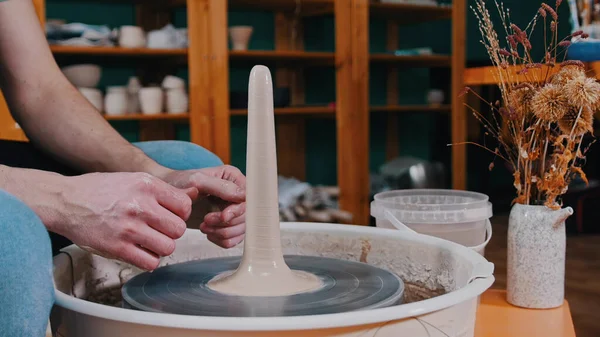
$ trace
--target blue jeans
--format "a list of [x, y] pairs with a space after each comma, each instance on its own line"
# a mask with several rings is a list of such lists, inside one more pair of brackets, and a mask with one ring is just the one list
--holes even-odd
[[[54, 292], [52, 270], [52, 252], [49, 234], [39, 218], [30, 208], [13, 196], [0, 189], [0, 336], [44, 336], [51, 308], [54, 301]], [[223, 164], [217, 156], [203, 148], [191, 143], [179, 141], [154, 141], [134, 144], [160, 164], [173, 169], [183, 170], [219, 166]]]

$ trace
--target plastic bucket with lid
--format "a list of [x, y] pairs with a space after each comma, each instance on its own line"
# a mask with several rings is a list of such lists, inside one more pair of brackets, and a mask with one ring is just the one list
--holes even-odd
[[382, 192], [375, 195], [371, 205], [371, 215], [375, 218], [377, 227], [405, 230], [411, 230], [421, 234], [429, 235], [452, 241], [471, 248], [483, 255], [485, 246], [490, 239], [492, 234], [490, 219], [492, 215], [492, 206], [487, 195], [475, 192], [445, 189], [409, 189]]

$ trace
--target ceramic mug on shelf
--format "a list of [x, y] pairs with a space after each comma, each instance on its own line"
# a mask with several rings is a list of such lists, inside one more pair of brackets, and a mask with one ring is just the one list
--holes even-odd
[[163, 90], [159, 87], [145, 87], [140, 89], [139, 93], [139, 97], [141, 109], [143, 114], [158, 114], [163, 111], [163, 107], [164, 99]]
[[166, 105], [168, 113], [183, 113], [187, 111], [188, 107], [188, 98], [187, 94], [183, 88], [177, 88], [175, 89], [170, 89], [166, 91]]
[[247, 50], [248, 48], [250, 38], [253, 32], [253, 26], [233, 26], [229, 28], [229, 34], [231, 39], [232, 45], [232, 50]]
[[123, 26], [120, 28], [119, 41], [119, 46], [126, 48], [141, 48], [146, 46], [146, 37], [145, 33], [141, 27], [135, 26]]
[[94, 88], [78, 87], [79, 92], [99, 111], [102, 112], [103, 110], [103, 97], [102, 92], [98, 89]]
[[104, 102], [104, 108], [106, 115], [113, 115], [111, 116], [120, 115], [126, 115], [128, 108], [128, 95], [126, 87], [117, 86], [119, 87], [108, 87]]

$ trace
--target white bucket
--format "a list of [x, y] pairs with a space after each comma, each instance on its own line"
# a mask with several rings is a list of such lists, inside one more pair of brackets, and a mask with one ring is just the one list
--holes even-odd
[[471, 248], [483, 255], [486, 246], [492, 235], [492, 229], [490, 219], [492, 215], [492, 206], [487, 195], [475, 192], [440, 189], [409, 189], [383, 192], [376, 195], [371, 205], [371, 214], [376, 220], [376, 227], [414, 231], [418, 233], [437, 237], [457, 243]]

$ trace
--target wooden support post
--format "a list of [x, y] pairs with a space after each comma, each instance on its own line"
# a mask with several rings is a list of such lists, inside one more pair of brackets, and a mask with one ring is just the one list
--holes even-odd
[[[300, 180], [305, 180], [306, 176], [305, 121], [303, 117], [285, 116], [277, 116], [276, 121], [277, 149], [278, 174], [289, 177], [293, 177]], [[296, 38], [296, 42], [292, 40], [293, 30], [293, 17], [284, 13], [276, 13], [275, 18], [275, 50], [299, 50], [303, 49], [302, 36]], [[304, 89], [302, 83], [298, 82], [302, 80], [302, 69], [294, 68], [278, 68], [275, 75], [277, 87], [286, 87], [290, 88], [291, 104], [302, 104], [304, 101]]]
[[189, 18], [195, 18], [188, 22], [189, 45], [188, 49], [190, 93], [190, 130], [192, 142], [202, 146], [215, 153], [224, 163], [230, 163], [230, 125], [228, 84], [229, 78], [227, 24], [227, 1], [217, 0], [187, 0], [187, 13]]
[[336, 107], [337, 123], [338, 182], [340, 189], [340, 208], [353, 214], [353, 224], [369, 225], [369, 193], [370, 189], [369, 174], [369, 88], [368, 83], [369, 75], [369, 46], [368, 39], [369, 15], [368, 0], [335, 0], [336, 71], [336, 87], [337, 103]]
[[[391, 160], [399, 156], [399, 143], [398, 134], [399, 130], [398, 125], [398, 114], [392, 111], [387, 113], [387, 128], [386, 159]], [[387, 105], [391, 106], [399, 104], [398, 79], [398, 68], [390, 65], [387, 74]], [[389, 20], [387, 27], [387, 51], [395, 51], [398, 47], [398, 24]]]
[[210, 35], [209, 34], [211, 55], [210, 62], [210, 80], [212, 109], [214, 109], [213, 138], [214, 153], [225, 163], [231, 163], [230, 130], [231, 132], [229, 105], [229, 61], [228, 38], [228, 23], [227, 19], [228, 7], [227, 1], [217, 0], [209, 0], [210, 10], [210, 19], [209, 23]]
[[[466, 109], [464, 105], [464, 97], [459, 97], [459, 94], [464, 87], [463, 74], [465, 68], [466, 40], [466, 24], [464, 19], [466, 11], [466, 0], [454, 0], [452, 4], [452, 52], [451, 71], [452, 75], [451, 96], [451, 117], [452, 143], [456, 144], [467, 140], [467, 128]], [[466, 166], [467, 162], [466, 149], [465, 145], [456, 145], [452, 147], [452, 188], [463, 190], [467, 188], [467, 181]]]
[[209, 18], [210, 14], [208, 0], [187, 0], [187, 17], [196, 19], [188, 21], [188, 51], [189, 85], [190, 127], [190, 136], [192, 142], [204, 147], [210, 151], [214, 150], [213, 138], [212, 134], [214, 131], [213, 124], [214, 120], [213, 115], [213, 110], [210, 103], [210, 78], [206, 75], [210, 74], [210, 68], [209, 61], [210, 57], [209, 42]]

